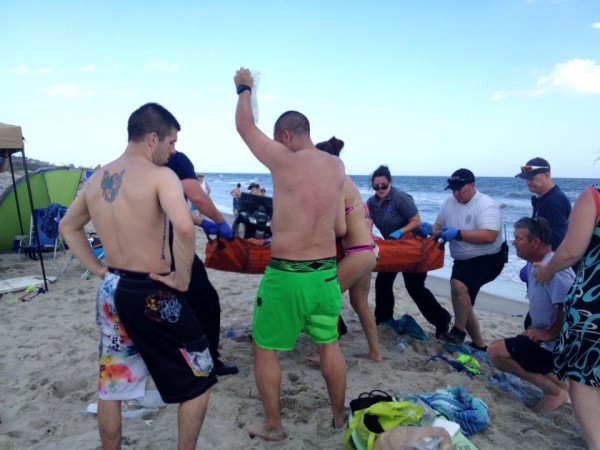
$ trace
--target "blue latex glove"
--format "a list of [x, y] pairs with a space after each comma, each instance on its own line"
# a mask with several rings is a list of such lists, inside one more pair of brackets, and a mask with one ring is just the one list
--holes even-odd
[[211, 235], [217, 235], [219, 231], [218, 225], [216, 223], [209, 220], [205, 218], [203, 218], [202, 223], [201, 221], [200, 227], [204, 230], [206, 234]]
[[389, 239], [400, 239], [404, 234], [404, 232], [399, 229], [393, 232], [389, 235]]
[[422, 237], [427, 237], [433, 234], [433, 229], [432, 225], [426, 222], [423, 222], [419, 227], [416, 232], [416, 234]]
[[218, 230], [218, 234], [222, 237], [226, 238], [227, 239], [232, 239], [233, 237], [233, 232], [229, 224], [225, 220], [219, 224], [217, 224]]
[[229, 239], [233, 238], [233, 233], [231, 228], [229, 224], [225, 220], [218, 224], [209, 220], [205, 218], [201, 222], [200, 226], [207, 234], [211, 235], [215, 235]]
[[440, 228], [442, 231], [441, 236], [445, 243], [446, 242], [451, 241], [455, 239], [457, 235], [459, 230], [458, 228], [444, 226]]
[[519, 274], [520, 280], [526, 283], [528, 282], [528, 265], [526, 265], [520, 270]]

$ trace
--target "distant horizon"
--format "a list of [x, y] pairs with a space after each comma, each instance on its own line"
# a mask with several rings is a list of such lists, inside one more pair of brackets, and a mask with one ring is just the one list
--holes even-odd
[[[237, 174], [244, 175], [270, 175], [270, 172], [198, 172], [198, 174], [211, 175], [217, 175], [221, 174], [226, 175], [233, 175]], [[451, 174], [443, 175], [411, 175], [393, 174], [391, 178], [402, 177], [409, 177], [413, 178], [422, 177], [431, 177], [448, 178]], [[569, 179], [594, 180], [598, 180], [600, 183], [600, 175], [598, 178], [580, 177], [558, 177], [552, 176], [553, 180]], [[503, 176], [477, 175], [476, 173], [475, 178], [512, 178], [519, 179], [513, 175], [511, 176]], [[352, 176], [363, 176], [370, 177], [372, 173], [366, 174], [346, 174]]]
[[[43, 164], [47, 164], [52, 167], [71, 167], [89, 170], [95, 170], [95, 167], [88, 165], [82, 165], [74, 163], [60, 163], [42, 160], [29, 156], [29, 154], [25, 149], [25, 154], [28, 164], [35, 164], [38, 168], [43, 167]], [[234, 171], [196, 171], [197, 174], [255, 174], [259, 175], [270, 174], [269, 171], [244, 172]], [[552, 175], [552, 179], [569, 179], [600, 180], [600, 173], [597, 177], [587, 177], [560, 176]], [[392, 175], [392, 176], [415, 177], [425, 177], [429, 176], [438, 177], [449, 177], [451, 173], [443, 175], [437, 175], [427, 174], [423, 175], [409, 174]], [[22, 164], [22, 160], [20, 151], [16, 151], [12, 153], [13, 159], [13, 164]], [[493, 178], [510, 178], [510, 175], [479, 175], [474, 171], [476, 177]], [[366, 174], [348, 174], [351, 176], [370, 176], [373, 172]], [[600, 159], [600, 155], [592, 162], [592, 168]], [[520, 166], [517, 166], [515, 170], [518, 173]], [[382, 163], [389, 166], [391, 164]], [[600, 154], [600, 150], [596, 153]]]
[[[54, 163], [50, 161], [43, 161], [31, 158], [26, 154], [27, 160], [31, 159], [36, 161], [32, 164], [36, 164], [36, 171], [38, 168], [51, 167], [65, 167], [89, 170], [96, 170], [92, 167], [73, 164], [64, 164]], [[213, 175], [233, 175], [237, 174], [242, 175], [270, 175], [270, 171], [260, 172], [248, 172], [226, 171], [219, 171], [215, 172], [207, 171], [198, 172], [197, 170], [196, 174]], [[451, 174], [439, 175], [413, 175], [393, 174], [391, 178], [400, 177], [410, 177], [414, 178], [419, 177], [431, 177], [448, 178]], [[599, 177], [578, 177], [552, 176], [552, 180], [571, 179], [576, 179], [598, 181], [600, 182], [600, 174]], [[479, 178], [518, 178], [514, 175], [507, 175], [503, 176], [495, 175], [479, 175], [475, 174], [476, 179]], [[372, 175], [372, 172], [365, 174], [346, 174], [350, 176], [364, 176], [368, 177]], [[19, 155], [17, 160], [18, 164], [22, 164], [20, 156]], [[13, 154], [13, 164], [15, 164], [15, 154]], [[48, 164], [48, 166], [42, 165], [38, 165], [35, 163]], [[7, 168], [7, 172], [9, 172], [10, 168]], [[28, 161], [28, 170], [30, 162]]]

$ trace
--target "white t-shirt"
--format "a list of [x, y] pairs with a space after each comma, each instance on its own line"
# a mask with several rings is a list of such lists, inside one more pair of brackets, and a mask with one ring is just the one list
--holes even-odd
[[498, 235], [494, 243], [488, 244], [477, 244], [455, 240], [449, 242], [450, 254], [455, 260], [466, 260], [479, 256], [499, 253], [503, 241], [502, 230], [502, 215], [499, 206], [488, 196], [477, 191], [471, 200], [465, 204], [459, 203], [452, 195], [445, 200], [435, 222], [441, 226], [448, 226], [464, 230], [484, 229], [498, 231]]

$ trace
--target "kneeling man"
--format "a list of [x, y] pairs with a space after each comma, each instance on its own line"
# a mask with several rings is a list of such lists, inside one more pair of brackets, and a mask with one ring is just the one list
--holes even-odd
[[495, 341], [488, 347], [488, 354], [493, 365], [502, 370], [516, 375], [540, 388], [544, 395], [532, 408], [535, 412], [544, 413], [553, 411], [569, 399], [565, 384], [562, 384], [552, 372], [553, 364], [553, 351], [563, 324], [564, 316], [562, 306], [565, 296], [574, 281], [574, 273], [570, 268], [556, 273], [547, 285], [541, 285], [535, 279], [534, 274], [536, 270], [533, 263], [549, 261], [553, 254], [551, 247], [552, 230], [547, 220], [543, 218], [522, 218], [514, 224], [514, 245], [518, 256], [527, 261], [529, 310], [531, 325], [525, 329], [521, 335]]

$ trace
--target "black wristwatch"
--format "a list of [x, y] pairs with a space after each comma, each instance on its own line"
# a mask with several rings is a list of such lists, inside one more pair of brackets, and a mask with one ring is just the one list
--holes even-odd
[[238, 95], [247, 90], [251, 92], [251, 87], [247, 85], [243, 84], [239, 84], [241, 85], [237, 85], [236, 90], [237, 88], [237, 93]]
[[460, 228], [457, 232], [455, 239], [457, 241], [462, 241], [462, 234]]

